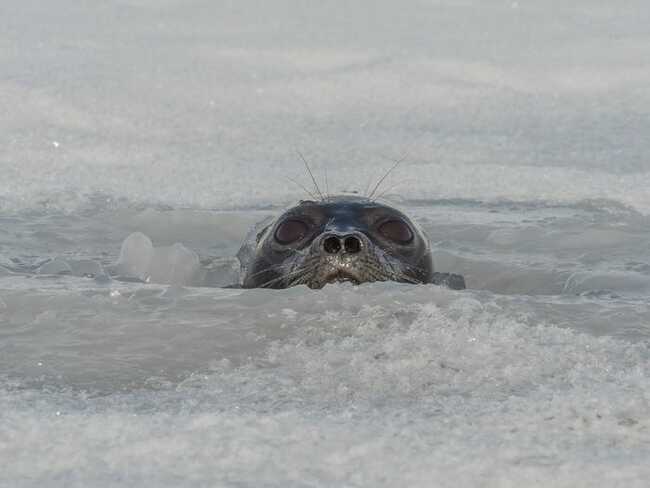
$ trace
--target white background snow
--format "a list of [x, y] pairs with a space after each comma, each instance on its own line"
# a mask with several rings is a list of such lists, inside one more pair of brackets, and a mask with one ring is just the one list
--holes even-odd
[[[650, 89], [650, 5], [646, 0], [506, 1], [495, 0], [363, 1], [0, 0], [0, 486], [271, 486], [275, 487], [646, 486], [650, 483]], [[310, 186], [296, 150], [302, 151], [331, 192], [365, 191], [400, 157], [406, 160], [384, 185], [385, 195], [415, 217], [430, 235], [437, 269], [464, 273], [470, 289], [463, 292], [391, 283], [273, 291], [218, 288], [237, 279], [235, 253], [251, 225], [305, 195], [288, 177]], [[150, 282], [115, 280], [121, 272]]]

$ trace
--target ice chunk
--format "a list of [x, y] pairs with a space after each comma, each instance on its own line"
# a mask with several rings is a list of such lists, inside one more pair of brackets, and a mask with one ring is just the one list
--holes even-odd
[[38, 274], [46, 275], [67, 274], [72, 274], [72, 269], [69, 263], [62, 259], [58, 258], [54, 258], [40, 266], [37, 271]]
[[138, 231], [128, 236], [123, 243], [118, 261], [115, 267], [116, 272], [127, 277], [158, 283], [181, 285], [194, 284], [199, 279], [200, 269], [200, 262], [197, 254], [179, 242], [171, 246], [155, 247], [149, 237]]
[[178, 285], [184, 285], [194, 283], [200, 268], [200, 263], [198, 254], [179, 243], [170, 246], [154, 248], [152, 257], [150, 262], [149, 273], [150, 280], [157, 283], [166, 283]]
[[123, 242], [116, 267], [116, 271], [120, 274], [140, 279], [146, 281], [149, 276], [149, 267], [154, 254], [154, 249], [153, 244], [150, 238], [141, 232], [136, 232], [129, 235]]

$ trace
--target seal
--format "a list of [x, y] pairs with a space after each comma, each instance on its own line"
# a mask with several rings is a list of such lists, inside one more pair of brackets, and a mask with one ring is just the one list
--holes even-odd
[[401, 211], [389, 205], [364, 197], [342, 195], [326, 197], [319, 201], [303, 200], [274, 219], [259, 224], [248, 236], [237, 255], [241, 264], [241, 287], [246, 288], [271, 288], [280, 289], [303, 284], [313, 289], [320, 289], [329, 283], [346, 282], [357, 284], [379, 281], [393, 281], [415, 284], [434, 283], [454, 289], [465, 289], [464, 279], [461, 275], [434, 272], [430, 243], [423, 231]]

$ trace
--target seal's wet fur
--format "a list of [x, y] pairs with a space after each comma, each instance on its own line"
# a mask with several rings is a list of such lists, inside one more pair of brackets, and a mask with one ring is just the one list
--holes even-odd
[[465, 288], [463, 276], [434, 272], [430, 244], [422, 230], [403, 213], [391, 206], [366, 198], [354, 196], [336, 196], [317, 201], [302, 201], [256, 231], [251, 238], [254, 242], [245, 243], [238, 256], [242, 265], [242, 288], [285, 288], [302, 284], [318, 289], [329, 283], [347, 281], [357, 284], [378, 281], [392, 281], [416, 284], [435, 283], [458, 289]]

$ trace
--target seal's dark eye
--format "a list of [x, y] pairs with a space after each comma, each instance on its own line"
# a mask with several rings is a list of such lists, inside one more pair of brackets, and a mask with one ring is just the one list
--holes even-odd
[[408, 225], [402, 221], [398, 220], [390, 220], [380, 225], [379, 232], [386, 238], [400, 244], [407, 244], [413, 240], [413, 233]]
[[279, 225], [275, 233], [275, 238], [280, 244], [285, 245], [298, 241], [304, 238], [308, 231], [308, 227], [305, 222], [298, 220], [291, 219], [283, 222]]

